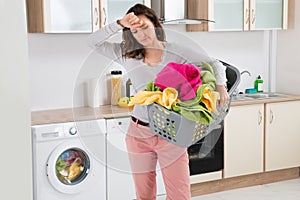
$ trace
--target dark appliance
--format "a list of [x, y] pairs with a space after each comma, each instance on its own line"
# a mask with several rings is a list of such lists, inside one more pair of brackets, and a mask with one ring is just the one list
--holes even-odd
[[224, 144], [223, 137], [223, 123], [221, 123], [219, 128], [214, 130], [210, 133], [210, 134], [203, 138], [197, 143], [193, 145], [188, 148], [189, 162], [190, 171], [190, 175], [194, 175], [204, 173], [212, 172], [222, 170], [224, 166], [223, 145]]
[[[189, 159], [190, 175], [194, 175], [204, 173], [219, 171], [223, 169], [224, 167], [224, 121], [222, 121], [217, 129], [215, 129], [205, 137], [203, 138], [197, 143], [193, 145], [188, 148]], [[239, 70], [235, 67], [227, 63], [219, 61], [228, 68], [226, 70], [227, 86], [230, 97], [240, 81], [240, 74]]]

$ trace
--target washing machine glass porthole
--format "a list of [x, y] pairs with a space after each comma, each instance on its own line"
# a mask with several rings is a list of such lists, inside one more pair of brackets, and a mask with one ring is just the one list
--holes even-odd
[[75, 185], [79, 183], [85, 179], [89, 172], [90, 168], [90, 161], [88, 155], [82, 150], [78, 148], [72, 148], [67, 150], [66, 150], [60, 154], [56, 161], [55, 167], [56, 171], [56, 175], [59, 181], [64, 184], [69, 185]]

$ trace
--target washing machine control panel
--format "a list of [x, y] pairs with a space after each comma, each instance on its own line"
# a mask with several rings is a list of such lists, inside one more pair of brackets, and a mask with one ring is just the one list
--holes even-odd
[[77, 133], [77, 129], [75, 127], [71, 127], [69, 130], [69, 134], [74, 135]]

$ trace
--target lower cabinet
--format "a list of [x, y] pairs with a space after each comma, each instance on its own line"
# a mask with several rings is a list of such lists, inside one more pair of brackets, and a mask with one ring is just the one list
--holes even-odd
[[225, 118], [224, 131], [224, 178], [228, 178], [238, 176], [250, 174], [263, 172], [263, 168], [264, 128], [264, 104], [253, 104], [255, 105], [236, 106], [232, 106], [227, 117]]
[[300, 166], [300, 101], [294, 100], [296, 101], [291, 101], [271, 103], [266, 103], [238, 106], [232, 106], [230, 111], [225, 120], [224, 131], [224, 178], [228, 178], [238, 176], [252, 174], [267, 171], [272, 171], [292, 168]]
[[266, 117], [265, 148], [265, 165], [266, 171], [270, 171], [295, 167], [300, 167], [300, 101], [287, 101], [289, 102], [271, 103], [266, 104]]
[[[128, 200], [136, 199], [134, 182], [133, 181], [128, 155], [126, 147], [125, 138], [130, 121], [129, 117], [124, 118], [107, 119], [107, 138], [106, 142], [107, 154], [107, 200], [119, 200], [121, 199]], [[157, 169], [157, 196], [161, 196], [166, 194], [161, 173], [161, 171]]]

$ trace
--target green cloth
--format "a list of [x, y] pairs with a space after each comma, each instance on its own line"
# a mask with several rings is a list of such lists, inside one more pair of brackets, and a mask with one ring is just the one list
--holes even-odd
[[215, 74], [211, 65], [205, 62], [202, 62], [202, 68], [200, 77], [202, 81], [203, 84], [207, 84], [207, 85], [210, 89], [211, 91], [215, 91], [216, 89], [216, 81]]
[[196, 97], [190, 100], [186, 101], [179, 102], [175, 104], [172, 108], [172, 110], [179, 113], [184, 117], [190, 120], [195, 121], [201, 122], [205, 124], [211, 124], [214, 120], [210, 113], [201, 102], [203, 91], [207, 86], [206, 84], [198, 87], [196, 95]]
[[150, 81], [152, 82], [147, 83], [145, 90], [146, 91], [161, 91], [161, 88], [160, 87], [155, 85], [154, 82], [155, 81]]
[[201, 122], [205, 124], [210, 124], [215, 121], [214, 120], [211, 114], [207, 109], [203, 103], [201, 103], [202, 96], [203, 92], [204, 89], [208, 87], [211, 91], [215, 91], [216, 78], [212, 67], [208, 63], [204, 62], [202, 62], [202, 68], [200, 77], [202, 81], [202, 85], [198, 87], [197, 91], [196, 92], [196, 97], [190, 100], [176, 103], [172, 108], [173, 111], [177, 112], [187, 119], [194, 121]]

